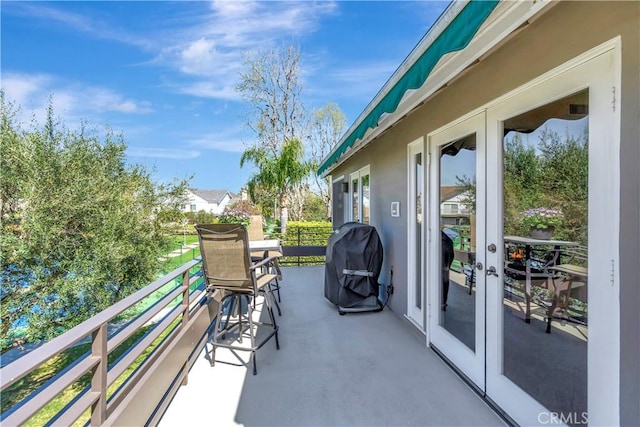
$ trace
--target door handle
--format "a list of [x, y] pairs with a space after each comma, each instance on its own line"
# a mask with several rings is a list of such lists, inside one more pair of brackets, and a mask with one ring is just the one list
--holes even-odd
[[499, 277], [499, 275], [494, 266], [491, 266], [487, 269], [486, 274], [486, 275], [491, 276]]
[[477, 262], [474, 266], [477, 270], [481, 271], [483, 268], [483, 264], [481, 262]]

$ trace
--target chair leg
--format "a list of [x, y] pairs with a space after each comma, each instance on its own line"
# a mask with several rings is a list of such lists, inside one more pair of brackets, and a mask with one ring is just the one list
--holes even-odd
[[280, 280], [282, 279], [282, 274], [277, 258], [274, 262], [274, 267], [277, 275], [277, 279]]
[[274, 333], [276, 344], [276, 349], [278, 350], [280, 349], [279, 342], [278, 333], [278, 329], [275, 316], [273, 312], [273, 309], [269, 300], [269, 293], [275, 302], [275, 298], [272, 292], [269, 289], [268, 292], [265, 292], [264, 299], [271, 322], [272, 326], [275, 331]]
[[242, 333], [243, 329], [242, 314], [242, 298], [239, 294], [237, 297], [237, 305], [238, 327], [238, 342], [241, 343], [243, 342]]
[[254, 330], [255, 332], [253, 317], [253, 310], [252, 306], [255, 302], [255, 298], [253, 298], [253, 301], [250, 301], [249, 296], [246, 296], [247, 308], [247, 313], [249, 329], [249, 333], [251, 346], [251, 359], [253, 367], [253, 375], [257, 375], [256, 360], [255, 362], [256, 356], [255, 354], [256, 350], [255, 337]]
[[[278, 302], [274, 296], [274, 302], [279, 316], [281, 316], [281, 310], [280, 306]], [[273, 296], [273, 291], [275, 289], [271, 287], [272, 285], [270, 282], [268, 286], [269, 287], [269, 291]], [[279, 284], [277, 284], [277, 278], [276, 281], [276, 286], [275, 288], [278, 292], [278, 296], [279, 294]]]
[[[263, 323], [259, 320], [254, 320], [253, 317], [254, 312], [253, 307], [255, 302], [256, 296], [235, 293], [227, 296], [220, 302], [217, 316], [213, 330], [211, 341], [212, 349], [209, 353], [211, 366], [215, 366], [215, 351], [217, 347], [227, 348], [244, 351], [250, 350], [250, 356], [253, 374], [257, 375], [256, 351], [269, 339], [275, 335], [276, 344], [276, 348], [279, 349], [278, 329], [271, 301], [271, 298], [275, 298], [272, 290], [268, 284], [259, 292], [264, 296], [264, 307], [266, 307], [271, 324]], [[224, 339], [225, 334], [234, 330], [238, 327], [238, 336], [236, 340], [241, 343], [244, 328], [248, 328], [248, 332], [250, 341], [250, 347], [246, 347], [240, 348], [217, 340], [220, 338]], [[263, 325], [268, 326], [272, 326], [274, 330], [263, 340], [259, 341], [256, 335], [257, 327]], [[237, 322], [230, 318], [235, 315], [239, 316]], [[242, 318], [246, 316], [246, 320]]]
[[278, 296], [278, 302], [281, 302], [280, 291], [280, 285], [278, 279], [276, 278], [275, 280], [276, 288]]
[[[210, 340], [211, 341], [212, 349], [210, 353], [208, 353], [210, 358], [210, 364], [212, 367], [215, 366], [215, 353], [218, 335], [220, 334], [221, 329], [221, 325], [223, 321], [225, 308], [224, 304], [228, 296], [222, 298], [219, 304], [218, 312], [216, 317], [215, 324], [212, 336]], [[232, 306], [228, 307], [227, 316], [225, 324], [225, 328], [228, 325], [230, 313], [233, 308], [233, 300], [230, 300]]]
[[551, 333], [551, 325], [553, 318], [553, 314], [558, 305], [559, 301], [558, 295], [554, 295], [553, 301], [547, 312], [547, 320], [546, 333], [549, 334]]
[[222, 310], [219, 310], [215, 324], [213, 333], [211, 341], [211, 345], [212, 347], [211, 351], [207, 353], [209, 356], [210, 365], [213, 367], [215, 366], [215, 355], [217, 336], [221, 319]]

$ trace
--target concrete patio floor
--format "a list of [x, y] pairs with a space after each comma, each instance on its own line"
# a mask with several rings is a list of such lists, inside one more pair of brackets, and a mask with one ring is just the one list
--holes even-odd
[[[502, 419], [438, 357], [388, 307], [383, 312], [338, 315], [337, 308], [323, 297], [324, 266], [316, 267], [293, 267], [283, 269], [281, 317], [276, 316], [279, 326], [280, 350], [276, 350], [274, 341], [270, 340], [257, 353], [258, 375], [252, 376], [250, 367], [218, 363], [212, 368], [203, 351], [189, 375], [188, 385], [181, 387], [160, 423], [164, 427], [176, 426], [233, 425], [258, 426], [486, 426], [505, 425]], [[217, 349], [216, 360], [238, 360], [226, 349]], [[246, 362], [249, 353], [239, 353]]]

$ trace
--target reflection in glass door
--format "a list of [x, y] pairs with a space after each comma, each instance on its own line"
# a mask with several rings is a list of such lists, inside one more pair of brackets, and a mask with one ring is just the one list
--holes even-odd
[[611, 89], [614, 85], [612, 53], [600, 53], [578, 65], [567, 65], [565, 70], [535, 84], [487, 110], [487, 140], [497, 142], [497, 150], [487, 150], [487, 211], [496, 213], [487, 217], [486, 233], [499, 239], [495, 252], [486, 251], [486, 262], [496, 266], [497, 276], [487, 280], [486, 395], [520, 425], [557, 424], [582, 425], [586, 424], [603, 425], [617, 424], [617, 376], [609, 374], [617, 367], [615, 311], [618, 306], [615, 271], [618, 253], [614, 218], [617, 214], [617, 157], [613, 155], [619, 142], [616, 132], [616, 113], [612, 105]]
[[476, 243], [475, 217], [476, 213], [476, 134], [475, 132], [439, 147], [439, 169], [440, 195], [439, 224], [441, 247], [441, 276], [442, 286], [440, 290], [441, 311], [439, 311], [440, 323], [446, 330], [471, 349], [475, 351], [476, 299], [475, 287], [476, 277], [475, 263]]
[[370, 180], [369, 167], [367, 166], [350, 175], [350, 221], [355, 221], [367, 224], [370, 224]]
[[553, 413], [578, 414], [570, 424], [579, 424], [587, 418], [588, 281], [588, 204], [589, 148], [588, 127], [589, 91], [584, 90], [504, 121], [503, 155], [504, 279], [503, 310], [503, 374]]
[[429, 206], [431, 237], [429, 247], [434, 255], [429, 257], [431, 268], [429, 273], [430, 325], [430, 344], [448, 359], [480, 389], [484, 389], [485, 343], [485, 275], [481, 266], [484, 262], [485, 180], [485, 113], [480, 113], [430, 136], [430, 152], [433, 166], [430, 171], [430, 202]]
[[360, 188], [359, 183], [359, 179], [357, 175], [351, 178], [351, 221], [359, 221], [360, 204], [359, 189]]

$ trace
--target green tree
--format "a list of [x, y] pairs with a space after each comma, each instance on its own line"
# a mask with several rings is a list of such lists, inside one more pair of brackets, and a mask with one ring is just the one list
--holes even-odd
[[534, 146], [525, 146], [521, 133], [516, 133], [510, 138], [505, 138], [504, 149], [504, 213], [505, 229], [508, 234], [525, 235], [530, 231], [524, 228], [520, 222], [521, 212], [527, 209], [544, 205], [541, 186], [542, 180], [541, 161], [538, 157]]
[[[310, 150], [310, 159], [315, 173], [321, 162], [329, 153], [338, 142], [343, 132], [346, 125], [346, 117], [340, 109], [337, 104], [330, 102], [315, 112], [312, 118], [311, 127]], [[315, 190], [325, 205], [325, 210], [324, 219], [331, 217], [331, 191], [329, 178], [321, 178], [314, 173]]]
[[586, 130], [582, 135], [576, 136], [568, 133], [563, 136], [556, 131], [545, 127], [539, 133], [537, 144], [528, 146], [523, 142], [522, 134], [517, 133], [504, 140], [504, 211], [505, 233], [517, 235], [527, 235], [529, 229], [521, 223], [523, 211], [531, 208], [544, 207], [561, 210], [564, 214], [564, 222], [555, 229], [554, 237], [587, 244], [588, 205], [588, 134]]
[[248, 189], [253, 200], [256, 187], [273, 189], [277, 192], [281, 211], [281, 223], [282, 233], [286, 233], [286, 225], [288, 218], [289, 194], [294, 186], [303, 181], [311, 171], [311, 164], [303, 159], [303, 144], [297, 139], [289, 139], [284, 142], [279, 153], [274, 154], [256, 147], [245, 150], [241, 158], [241, 167], [249, 160], [257, 166], [258, 171], [249, 178]]
[[588, 205], [588, 177], [589, 173], [588, 162], [588, 132], [586, 128], [581, 136], [575, 136], [568, 133], [563, 137], [557, 132], [545, 128], [541, 133], [539, 145], [541, 164], [541, 173], [544, 178], [544, 192], [543, 205], [561, 209], [564, 214], [564, 222], [556, 235], [560, 238], [587, 243]]
[[[301, 99], [302, 87], [300, 81], [300, 50], [290, 45], [258, 51], [250, 51], [245, 54], [245, 62], [236, 89], [251, 108], [246, 123], [255, 132], [256, 140], [242, 155], [241, 167], [248, 161], [252, 162], [259, 170], [250, 180], [248, 184], [252, 200], [259, 194], [274, 194], [279, 202], [281, 226], [285, 229], [288, 218], [289, 202], [295, 187], [304, 181], [310, 170], [303, 160], [303, 147], [300, 141], [304, 140], [305, 109]], [[272, 170], [275, 166], [285, 168], [279, 171]], [[306, 173], [301, 177], [297, 176], [301, 171]]]
[[74, 326], [151, 282], [158, 271], [158, 257], [167, 249], [168, 241], [161, 231], [160, 218], [173, 216], [163, 212], [176, 210], [186, 187], [185, 181], [162, 185], [154, 182], [150, 173], [141, 166], [128, 166], [125, 160], [126, 145], [122, 137], [110, 131], [101, 136], [83, 125], [76, 131], [68, 130], [55, 120], [51, 106], [48, 110], [46, 123], [42, 126], [35, 123], [30, 130], [23, 130], [17, 122], [15, 110], [1, 95], [0, 126], [0, 206], [2, 232], [0, 239], [2, 289], [0, 311], [0, 333], [6, 338], [10, 328], [18, 320], [25, 325], [23, 339], [32, 340], [52, 337]]
[[303, 220], [316, 222], [327, 221], [327, 212], [326, 208], [325, 201], [321, 196], [311, 193], [307, 198], [304, 206], [303, 213]]

